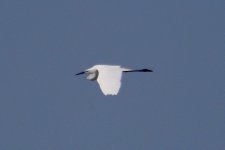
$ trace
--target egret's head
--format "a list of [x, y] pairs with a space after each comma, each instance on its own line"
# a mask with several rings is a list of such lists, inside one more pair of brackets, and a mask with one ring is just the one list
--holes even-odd
[[98, 70], [95, 68], [91, 68], [86, 70], [87, 78], [87, 79], [92, 81], [97, 80], [98, 76]]

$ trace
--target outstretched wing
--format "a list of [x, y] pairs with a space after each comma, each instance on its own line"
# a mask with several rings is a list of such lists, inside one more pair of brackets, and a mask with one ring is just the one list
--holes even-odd
[[98, 68], [99, 76], [98, 74], [97, 82], [98, 82], [102, 92], [103, 92], [104, 95], [117, 95], [121, 86], [122, 71], [120, 67], [118, 66], [112, 66], [108, 67], [109, 66], [105, 67]]

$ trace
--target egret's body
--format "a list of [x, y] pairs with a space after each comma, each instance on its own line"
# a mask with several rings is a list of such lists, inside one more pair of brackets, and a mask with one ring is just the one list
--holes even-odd
[[134, 70], [126, 68], [121, 68], [120, 66], [104, 65], [96, 65], [80, 73], [76, 74], [77, 75], [83, 74], [87, 74], [87, 79], [92, 81], [97, 80], [98, 83], [104, 95], [117, 95], [121, 86], [121, 80], [123, 71], [124, 72], [151, 72], [153, 71], [148, 69]]

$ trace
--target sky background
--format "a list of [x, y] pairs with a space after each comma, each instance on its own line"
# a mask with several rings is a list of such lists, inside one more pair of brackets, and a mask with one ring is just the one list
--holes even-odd
[[[225, 8], [225, 0], [115, 0], [111, 1], [103, 0], [40, 0], [36, 1], [26, 0], [0, 0], [0, 150], [7, 150], [225, 150], [225, 144]], [[101, 92], [97, 83], [86, 80], [85, 76], [76, 77], [73, 75], [96, 64], [113, 64], [136, 69], [143, 68], [153, 69], [154, 73], [132, 73], [123, 75], [122, 87], [118, 96], [104, 96]]]

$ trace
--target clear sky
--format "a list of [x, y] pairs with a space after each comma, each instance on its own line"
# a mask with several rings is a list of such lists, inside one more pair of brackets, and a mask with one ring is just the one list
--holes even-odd
[[[0, 150], [7, 150], [225, 150], [225, 145], [225, 4], [224, 0], [114, 0], [110, 1], [101, 0], [0, 0]], [[73, 75], [96, 64], [114, 64], [136, 69], [143, 68], [153, 69], [155, 73], [133, 73], [124, 75], [122, 81], [122, 87], [118, 96], [104, 96], [101, 92], [97, 83], [86, 80], [85, 76], [76, 77]]]

